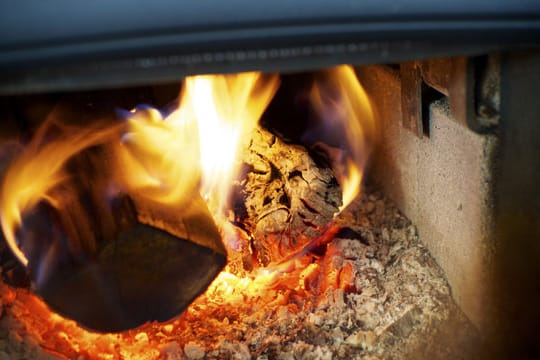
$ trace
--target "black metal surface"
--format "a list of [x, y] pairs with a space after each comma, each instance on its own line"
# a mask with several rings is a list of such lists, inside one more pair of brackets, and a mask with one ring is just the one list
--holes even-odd
[[195, 2], [164, 0], [150, 2], [121, 0], [112, 2], [103, 0], [83, 3], [64, 0], [37, 2], [22, 0], [15, 2], [3, 1], [0, 6], [0, 94], [131, 85], [173, 80], [194, 73], [228, 72], [258, 69], [287, 71], [313, 69], [343, 63], [384, 63], [429, 57], [479, 54], [502, 48], [538, 46], [540, 35], [540, 3], [533, 0], [510, 1], [464, 0], [441, 2], [422, 0], [389, 1], [305, 0], [291, 2], [266, 0], [260, 1], [235, 0], [226, 2], [203, 0]]
[[[377, 24], [402, 24], [402, 29], [418, 27], [414, 22], [423, 22], [428, 26], [449, 27], [450, 22], [466, 24], [471, 28], [481, 28], [486, 25], [472, 26], [471, 21], [494, 22], [501, 21], [501, 23], [534, 18], [540, 10], [540, 5], [534, 0], [505, 1], [501, 0], [458, 0], [445, 2], [425, 0], [378, 1], [374, 0], [356, 1], [335, 0], [331, 2], [325, 0], [267, 1], [231, 0], [225, 3], [206, 0], [183, 2], [172, 0], [147, 1], [133, 0], [118, 0], [113, 2], [100, 0], [84, 3], [65, 0], [52, 0], [42, 3], [29, 0], [22, 0], [15, 2], [2, 2], [2, 24], [0, 29], [4, 35], [1, 42], [2, 46], [18, 46], [30, 44], [74, 41], [78, 43], [82, 39], [100, 39], [178, 33], [207, 33], [218, 30], [277, 29], [285, 26], [306, 27], [317, 25], [340, 24], [344, 26], [354, 23]], [[391, 31], [390, 27], [385, 26], [384, 30]], [[246, 34], [243, 36], [256, 36], [256, 34]], [[219, 38], [224, 39], [228, 35], [224, 34]]]

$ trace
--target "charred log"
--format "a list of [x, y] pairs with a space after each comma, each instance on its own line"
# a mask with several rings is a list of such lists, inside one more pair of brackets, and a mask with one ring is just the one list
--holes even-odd
[[242, 159], [246, 165], [246, 170], [239, 182], [239, 190], [241, 201], [236, 201], [235, 215], [253, 237], [253, 250], [259, 263], [263, 265], [282, 259], [304, 247], [308, 242], [320, 236], [341, 205], [341, 191], [331, 168], [315, 161], [305, 148], [295, 145], [287, 144], [263, 128], [255, 131], [249, 146], [242, 155]]
[[103, 161], [108, 158], [102, 148], [90, 148], [73, 157], [66, 166], [68, 178], [47, 194], [47, 200], [43, 200], [29, 212], [23, 214], [22, 224], [16, 232], [16, 237], [28, 260], [28, 271], [35, 291], [57, 312], [92, 330], [110, 332], [131, 329], [149, 321], [165, 321], [179, 315], [209, 284], [225, 265], [226, 255], [219, 233], [201, 197], [194, 193], [189, 206], [179, 209], [172, 206], [166, 207], [139, 199], [133, 201], [129, 195], [111, 191], [110, 174], [104, 173]]

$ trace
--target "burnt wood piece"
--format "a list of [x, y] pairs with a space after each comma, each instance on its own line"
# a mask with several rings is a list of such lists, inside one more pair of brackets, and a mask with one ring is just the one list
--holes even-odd
[[119, 193], [110, 196], [110, 185], [101, 165], [102, 149], [94, 148], [83, 152], [72, 159], [67, 165], [69, 180], [56, 187], [49, 195], [55, 199], [55, 207], [44, 201], [23, 216], [23, 223], [15, 235], [29, 261], [28, 269], [35, 290], [53, 310], [94, 331], [115, 332], [131, 329], [150, 321], [165, 321], [177, 316], [199, 295], [203, 292], [226, 263], [226, 255], [219, 233], [205, 204], [198, 194], [192, 194], [193, 202], [181, 209], [170, 206], [167, 210], [171, 219], [161, 228], [143, 223], [138, 217], [153, 218], [148, 214], [164, 212], [157, 203], [144, 202], [144, 216], [140, 216], [137, 207], [130, 197]]
[[34, 252], [30, 262], [30, 270], [36, 291], [54, 311], [76, 321], [85, 328], [101, 332], [117, 332], [135, 328], [149, 321], [166, 321], [178, 315], [198, 296], [203, 292], [225, 264], [226, 256], [185, 239], [175, 237], [164, 231], [144, 224], [134, 224], [127, 229], [119, 231], [98, 253], [94, 259], [69, 258], [68, 240], [48, 208], [42, 207], [25, 219], [25, 229], [31, 229], [20, 233], [26, 244], [30, 241], [48, 245], [40, 247], [41, 252]]
[[254, 133], [249, 146], [242, 155], [242, 159], [246, 165], [246, 171], [240, 181], [241, 201], [236, 201], [235, 212], [236, 217], [253, 237], [252, 250], [258, 262], [263, 265], [281, 260], [304, 247], [312, 240], [320, 236], [342, 203], [342, 194], [331, 167], [316, 163], [305, 148], [295, 145], [287, 144], [266, 130], [258, 129]]

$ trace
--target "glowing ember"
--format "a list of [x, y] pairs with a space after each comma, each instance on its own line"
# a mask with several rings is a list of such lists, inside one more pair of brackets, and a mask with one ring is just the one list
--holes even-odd
[[[29, 261], [17, 244], [15, 234], [25, 213], [43, 199], [53, 206], [61, 206], [50, 192], [65, 180], [63, 165], [76, 153], [91, 146], [103, 144], [114, 154], [112, 167], [115, 185], [127, 193], [134, 192], [155, 202], [180, 206], [189, 203], [194, 192], [199, 192], [207, 202], [226, 242], [230, 261], [226, 269], [214, 281], [203, 296], [198, 298], [174, 326], [182, 326], [183, 319], [193, 316], [212, 317], [222, 305], [249, 304], [255, 307], [289, 304], [291, 296], [302, 295], [308, 303], [311, 295], [333, 288], [351, 290], [352, 269], [337, 270], [334, 266], [309, 254], [311, 250], [330, 241], [336, 228], [329, 224], [328, 231], [319, 239], [312, 239], [304, 249], [282, 262], [249, 271], [244, 270], [237, 255], [240, 242], [248, 245], [249, 239], [228, 222], [226, 213], [232, 206], [228, 204], [232, 181], [238, 170], [238, 150], [248, 143], [260, 117], [278, 88], [278, 77], [251, 73], [234, 75], [216, 75], [187, 77], [178, 108], [165, 118], [159, 111], [149, 108], [134, 109], [124, 123], [103, 128], [70, 129], [62, 128], [59, 137], [50, 142], [44, 142], [53, 121], [47, 121], [34, 140], [11, 166], [2, 185], [0, 203], [2, 227], [10, 248], [24, 265]], [[351, 67], [342, 66], [326, 72], [321, 80], [314, 86], [311, 97], [314, 108], [329, 122], [330, 129], [343, 136], [343, 149], [334, 160], [334, 169], [343, 191], [343, 210], [358, 194], [375, 129], [373, 112], [368, 100]], [[118, 346], [128, 354], [135, 344], [144, 344], [145, 338], [169, 332], [173, 323], [159, 325], [149, 324], [138, 330], [119, 335], [90, 333], [74, 323], [50, 312], [42, 302], [31, 294], [25, 294], [23, 299], [35, 309], [36, 316], [45, 319], [56, 329], [55, 341], [64, 345], [44, 343], [46, 347], [72, 351], [67, 356], [84, 354], [97, 358], [105, 358], [111, 347]], [[155, 354], [143, 358], [159, 357], [160, 351]], [[38, 330], [27, 329], [31, 333]]]
[[[32, 317], [22, 316], [18, 321], [26, 333], [39, 338], [41, 346], [47, 351], [60, 357], [90, 359], [162, 359], [168, 350], [169, 339], [198, 339], [202, 336], [210, 336], [214, 328], [230, 324], [242, 317], [269, 313], [269, 309], [285, 307], [292, 313], [297, 313], [301, 310], [307, 311], [317, 304], [317, 299], [322, 293], [340, 288], [338, 279], [343, 270], [336, 268], [331, 256], [314, 262], [313, 256], [302, 256], [271, 269], [260, 269], [246, 276], [241, 277], [226, 271], [222, 272], [203, 295], [195, 301], [185, 313], [176, 320], [160, 324], [148, 324], [134, 330], [118, 334], [100, 334], [90, 332], [80, 327], [73, 321], [65, 319], [49, 310], [47, 306], [36, 296], [22, 289], [15, 291], [5, 286], [0, 286], [0, 297], [11, 304], [14, 313], [31, 313]], [[196, 323], [206, 323], [205, 328], [192, 328], [193, 319], [198, 319]], [[174, 347], [175, 352], [183, 350]]]

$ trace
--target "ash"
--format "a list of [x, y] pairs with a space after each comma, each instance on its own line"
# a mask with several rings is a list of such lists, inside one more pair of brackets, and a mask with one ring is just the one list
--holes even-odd
[[395, 206], [379, 192], [368, 190], [335, 220], [341, 229], [321, 253], [312, 255], [314, 260], [334, 270], [335, 278], [330, 280], [312, 275], [303, 280], [306, 285], [301, 289], [284, 286], [278, 287], [264, 299], [250, 299], [232, 304], [214, 303], [204, 295], [178, 319], [166, 324], [151, 324], [124, 334], [92, 334], [91, 341], [77, 343], [75, 333], [83, 331], [74, 324], [52, 326], [44, 318], [28, 316], [36, 311], [28, 291], [1, 285], [2, 302], [0, 324], [0, 359], [171, 359], [381, 359], [412, 358], [419, 359], [474, 358], [474, 348], [479, 340], [477, 332], [453, 301], [450, 288], [442, 272], [426, 249], [419, 241], [415, 226], [399, 212]]

